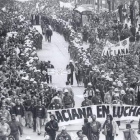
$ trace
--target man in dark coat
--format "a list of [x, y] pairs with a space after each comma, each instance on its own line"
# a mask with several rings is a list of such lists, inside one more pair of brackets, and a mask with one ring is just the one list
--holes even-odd
[[48, 28], [46, 30], [46, 34], [48, 42], [51, 42], [51, 37], [53, 34], [53, 33], [50, 27], [48, 25]]
[[96, 120], [96, 115], [92, 115], [91, 118], [92, 118], [92, 122], [88, 123], [87, 124], [87, 128], [88, 128], [86, 132], [87, 132], [86, 136], [88, 137], [88, 140], [96, 140], [94, 139], [99, 140], [99, 137], [101, 129], [101, 123], [97, 121]]
[[50, 121], [46, 123], [45, 128], [45, 130], [47, 133], [51, 138], [51, 140], [55, 140], [56, 135], [56, 131], [58, 131], [59, 127], [58, 126], [58, 122], [56, 120], [54, 115], [52, 115], [54, 114], [50, 115], [51, 120]]
[[69, 84], [70, 82], [72, 86], [73, 84], [73, 79], [74, 65], [72, 64], [72, 60], [70, 60], [70, 63], [66, 66], [67, 72], [68, 70], [67, 81], [69, 81]]
[[41, 129], [42, 125], [41, 123], [43, 119], [44, 119], [46, 114], [45, 113], [45, 108], [42, 104], [40, 99], [38, 99], [38, 101], [37, 106], [34, 107], [33, 114], [33, 118], [36, 118], [36, 127], [38, 135], [42, 134], [41, 133]]

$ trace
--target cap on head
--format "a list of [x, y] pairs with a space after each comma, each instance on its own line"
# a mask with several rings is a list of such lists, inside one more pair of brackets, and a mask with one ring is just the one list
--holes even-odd
[[121, 93], [123, 95], [125, 95], [126, 94], [124, 90], [122, 90]]
[[68, 93], [69, 92], [66, 88], [64, 91], [64, 93]]
[[53, 117], [55, 120], [55, 116], [56, 115], [52, 114], [51, 113], [50, 118]]
[[90, 83], [88, 83], [88, 86], [92, 86], [92, 84]]
[[100, 93], [99, 89], [96, 89], [96, 92], [99, 93]]
[[66, 127], [64, 126], [63, 125], [62, 130], [66, 130]]
[[118, 88], [114, 88], [116, 89], [113, 91], [118, 92], [119, 91]]
[[50, 140], [50, 136], [48, 135], [47, 134], [44, 138], [44, 140]]

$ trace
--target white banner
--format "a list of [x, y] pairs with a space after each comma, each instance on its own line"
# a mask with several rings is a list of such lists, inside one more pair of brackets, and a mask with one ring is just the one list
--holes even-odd
[[67, 75], [68, 74], [67, 70], [58, 69], [48, 68], [47, 71], [48, 75]]
[[73, 10], [71, 9], [75, 9], [74, 8], [73, 2], [69, 3], [67, 3], [69, 2], [65, 3], [61, 1], [60, 2], [60, 7], [63, 8], [67, 8]]
[[118, 105], [108, 105], [105, 104], [101, 105], [94, 105], [86, 107], [72, 108], [68, 109], [52, 110], [48, 110], [48, 114], [53, 114], [55, 115], [58, 122], [59, 122], [59, 126], [67, 125], [72, 124], [83, 124], [83, 119], [86, 118], [91, 118], [91, 115], [94, 114], [97, 116], [97, 120], [101, 122], [104, 122], [106, 119], [107, 114], [112, 114], [113, 118], [117, 121], [117, 120], [121, 121], [130, 120], [134, 120], [139, 121], [139, 117], [138, 117], [140, 114], [140, 107], [136, 106]]
[[128, 38], [124, 40], [119, 42], [120, 43], [114, 44], [113, 44], [108, 41], [107, 41], [106, 45], [103, 50], [102, 52], [102, 56], [108, 56], [106, 55], [111, 56], [121, 55], [125, 55], [129, 54], [129, 38]]

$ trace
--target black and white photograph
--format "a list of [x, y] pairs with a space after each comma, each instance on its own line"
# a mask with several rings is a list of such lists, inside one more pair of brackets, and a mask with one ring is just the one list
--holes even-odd
[[0, 0], [0, 140], [140, 140], [140, 0]]

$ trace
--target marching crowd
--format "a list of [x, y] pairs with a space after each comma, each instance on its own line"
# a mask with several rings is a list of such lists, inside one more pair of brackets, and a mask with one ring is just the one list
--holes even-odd
[[[85, 95], [85, 99], [87, 96], [90, 101], [93, 98], [92, 102], [95, 104], [108, 103], [108, 104], [112, 103], [116, 104], [117, 103], [122, 103], [130, 105], [134, 105], [139, 104], [139, 81], [138, 77], [139, 65], [136, 64], [133, 59], [126, 56], [116, 56], [116, 58], [112, 57], [107, 57], [100, 58], [95, 54], [92, 53], [96, 53], [96, 45], [100, 51], [101, 44], [98, 44], [98, 40], [94, 43], [94, 49], [91, 45], [86, 51], [84, 48], [79, 48], [80, 44], [82, 44], [83, 40], [83, 36], [81, 32], [75, 32], [73, 26], [69, 25], [67, 25], [67, 22], [61, 19], [56, 19], [56, 18], [51, 20], [51, 24], [55, 31], [59, 32], [59, 33], [64, 35], [65, 40], [69, 42], [70, 43], [69, 50], [70, 55], [74, 62], [74, 66], [71, 61], [69, 65], [69, 70], [70, 68], [71, 72], [68, 76], [68, 82], [69, 80], [72, 86], [73, 84], [73, 75], [74, 71], [75, 73], [76, 80], [78, 85], [81, 85], [83, 82], [85, 87], [86, 88], [84, 93]], [[116, 24], [116, 31], [120, 31], [119, 30], [120, 25], [121, 24], [122, 28], [120, 32], [121, 36], [124, 31], [124, 30], [128, 30], [129, 34], [126, 34], [125, 39], [130, 36], [131, 38], [135, 38], [136, 37], [138, 43], [139, 39], [139, 33], [135, 34], [136, 30], [134, 27], [130, 29], [127, 25], [128, 24], [123, 25], [120, 23], [118, 22], [119, 24]], [[92, 54], [95, 55], [97, 60], [92, 61]], [[93, 66], [94, 61], [98, 63], [98, 65], [94, 64]], [[89, 102], [88, 106], [89, 104], [90, 106], [91, 102]], [[121, 64], [123, 66], [120, 66], [120, 62]], [[99, 39], [101, 41], [98, 37], [97, 39]], [[138, 54], [137, 57], [139, 57]], [[101, 53], [100, 56], [101, 57]]]
[[[91, 105], [106, 104], [113, 104], [140, 105], [139, 74], [139, 65], [135, 61], [137, 56], [139, 62], [139, 29], [137, 30], [134, 26], [130, 27], [126, 24], [119, 23], [114, 15], [108, 15], [106, 12], [101, 15], [95, 16], [91, 21], [90, 27], [86, 25], [82, 28], [78, 28], [71, 20], [67, 19], [72, 17], [68, 10], [66, 10], [64, 15], [50, 16], [45, 17], [54, 30], [64, 36], [64, 39], [69, 42], [69, 46], [68, 50], [72, 59], [66, 68], [68, 72], [66, 86], [62, 89], [50, 85], [52, 82], [52, 76], [47, 73], [47, 68], [54, 68], [50, 61], [46, 62], [39, 60], [36, 50], [42, 49], [42, 42], [43, 36], [32, 26], [31, 22], [24, 17], [25, 14], [14, 10], [9, 12], [9, 9], [5, 14], [6, 18], [3, 18], [0, 28], [0, 105], [0, 139], [5, 140], [9, 135], [13, 136], [15, 140], [19, 140], [19, 135], [22, 136], [24, 123], [23, 120], [25, 120], [25, 126], [31, 128], [40, 136], [42, 125], [45, 125], [45, 130], [47, 133], [46, 140], [49, 134], [52, 140], [67, 139], [72, 140], [71, 136], [66, 131], [66, 127], [62, 128], [62, 132], [56, 136], [56, 133], [59, 128], [58, 123], [54, 115], [50, 115], [50, 121], [48, 121], [47, 110], [54, 110], [66, 108], [71, 108], [75, 106], [74, 95], [72, 89], [74, 73], [76, 78], [77, 84], [79, 86], [84, 84], [85, 90], [83, 94], [84, 100], [81, 105], [82, 107]], [[115, 122], [110, 114], [102, 127], [101, 126], [100, 122], [96, 121], [96, 116], [92, 114], [92, 123], [85, 119], [85, 123], [81, 130], [77, 132], [77, 140], [99, 140], [99, 133], [103, 127], [106, 140], [114, 140], [114, 137], [118, 135], [116, 122]], [[116, 42], [127, 38], [130, 37], [130, 42], [132, 41], [130, 56], [118, 56], [114, 57], [108, 56], [101, 57], [101, 51], [103, 48], [105, 40], [108, 39], [112, 42]], [[80, 47], [85, 42], [90, 42], [90, 47], [87, 49]], [[9, 16], [12, 16], [12, 20], [8, 22]], [[105, 29], [100, 27], [106, 24]], [[64, 10], [59, 9], [61, 14]], [[107, 26], [109, 22], [111, 27]], [[102, 20], [102, 25], [100, 24]]]

